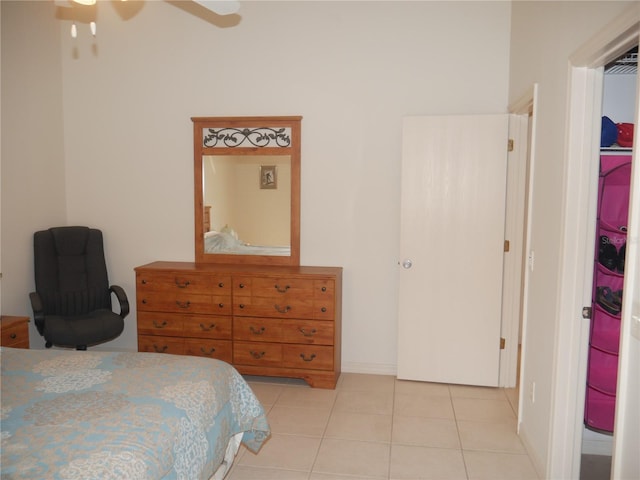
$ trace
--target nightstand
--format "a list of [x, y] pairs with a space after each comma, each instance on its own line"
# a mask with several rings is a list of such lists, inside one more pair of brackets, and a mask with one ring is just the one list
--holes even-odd
[[29, 338], [29, 333], [28, 324], [30, 320], [29, 317], [23, 316], [14, 316], [2, 315], [0, 319], [0, 345], [8, 347], [30, 349]]

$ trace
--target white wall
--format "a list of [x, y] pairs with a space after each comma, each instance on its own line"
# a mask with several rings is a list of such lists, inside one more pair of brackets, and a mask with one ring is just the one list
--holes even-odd
[[[68, 223], [97, 225], [104, 230], [110, 278], [124, 287], [135, 300], [133, 267], [155, 260], [193, 260], [193, 189], [191, 116], [224, 115], [303, 115], [301, 257], [302, 264], [344, 266], [343, 370], [395, 373], [396, 352], [397, 266], [401, 118], [410, 114], [505, 112], [507, 103], [510, 5], [505, 2], [281, 2], [243, 2], [238, 25], [222, 28], [213, 14], [202, 20], [167, 2], [98, 2], [98, 37], [91, 38], [85, 25], [79, 25], [78, 40], [69, 38], [70, 21], [49, 20], [61, 31], [44, 39], [60, 46], [64, 119], [65, 179]], [[15, 8], [6, 9], [3, 1], [3, 20], [21, 22], [25, 42], [41, 30], [19, 16]], [[122, 337], [112, 343], [114, 347], [136, 348], [135, 307]], [[6, 312], [29, 313], [26, 302], [2, 303]], [[20, 272], [22, 284], [32, 282], [29, 269]], [[25, 232], [46, 225], [26, 223]], [[26, 295], [23, 287], [11, 291], [11, 295]], [[19, 254], [28, 264], [29, 251]], [[3, 256], [13, 253], [3, 244]], [[42, 339], [32, 335], [35, 345]], [[50, 11], [50, 4], [38, 8]]]
[[[539, 82], [539, 94], [533, 200], [532, 249], [535, 253], [535, 270], [531, 273], [528, 303], [528, 324], [525, 336], [523, 384], [525, 389], [522, 417], [521, 435], [529, 445], [538, 468], [543, 471], [547, 462], [552, 405], [554, 367], [555, 333], [560, 322], [580, 321], [580, 312], [576, 312], [576, 318], [557, 318], [558, 300], [560, 294], [558, 280], [562, 226], [562, 204], [565, 180], [565, 132], [569, 56], [604, 26], [629, 6], [630, 2], [588, 2], [513, 2], [510, 73], [510, 100], [515, 101], [535, 82]], [[533, 382], [536, 386], [535, 403], [531, 399], [529, 393]]]
[[[1, 167], [2, 171], [1, 196], [1, 230], [2, 314], [31, 315], [28, 295], [33, 289], [33, 232], [41, 228], [67, 222], [63, 134], [62, 77], [60, 43], [60, 26], [52, 20], [53, 2], [2, 2], [1, 46], [2, 76]], [[32, 340], [37, 334], [32, 322], [31, 327]]]
[[603, 99], [602, 112], [603, 116], [607, 116], [616, 123], [634, 123], [635, 115], [635, 105], [632, 99], [636, 98], [637, 74], [605, 74], [603, 93]]

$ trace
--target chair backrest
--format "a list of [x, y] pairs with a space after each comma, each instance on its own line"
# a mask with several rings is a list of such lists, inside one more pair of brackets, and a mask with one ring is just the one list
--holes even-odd
[[36, 290], [42, 299], [45, 313], [49, 315], [75, 315], [84, 314], [97, 309], [111, 308], [111, 299], [104, 253], [102, 231], [79, 226], [58, 227], [36, 232], [34, 236], [34, 262]]

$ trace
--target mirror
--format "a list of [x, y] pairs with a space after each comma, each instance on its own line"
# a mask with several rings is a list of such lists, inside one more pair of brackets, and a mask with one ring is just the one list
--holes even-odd
[[300, 213], [300, 126], [302, 116], [290, 117], [192, 117], [194, 128], [195, 258], [197, 262], [266, 265], [299, 265]]

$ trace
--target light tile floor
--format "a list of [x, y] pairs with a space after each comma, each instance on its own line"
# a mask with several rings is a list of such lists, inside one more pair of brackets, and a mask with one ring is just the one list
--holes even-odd
[[515, 390], [402, 381], [390, 376], [343, 373], [335, 390], [312, 389], [302, 381], [246, 377], [267, 412], [272, 434], [259, 453], [255, 454], [242, 447], [227, 479], [232, 480], [318, 480], [427, 479], [448, 480], [476, 479], [499, 480], [539, 479], [516, 432], [517, 394]]

